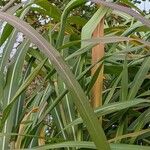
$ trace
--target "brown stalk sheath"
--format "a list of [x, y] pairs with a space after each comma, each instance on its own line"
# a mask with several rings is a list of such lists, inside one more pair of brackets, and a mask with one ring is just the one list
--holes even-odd
[[[94, 87], [93, 85], [92, 91], [91, 104], [93, 108], [94, 108], [98, 107], [102, 105], [102, 96], [103, 80], [103, 66], [96, 81]], [[92, 51], [92, 64], [96, 62], [101, 58], [104, 56], [104, 44], [99, 44], [93, 48]], [[93, 38], [99, 37], [103, 37], [104, 35], [104, 17], [100, 22], [97, 27], [93, 33]], [[99, 66], [99, 64], [97, 64], [92, 70], [92, 75], [93, 75]]]

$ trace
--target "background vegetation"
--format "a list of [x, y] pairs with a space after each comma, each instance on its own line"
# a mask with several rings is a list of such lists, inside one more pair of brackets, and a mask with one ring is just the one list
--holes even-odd
[[[150, 16], [149, 12], [141, 11], [133, 2], [126, 0], [119, 0], [112, 3], [99, 0], [90, 0], [93, 2], [88, 2], [84, 0], [29, 0], [24, 3], [18, 0], [12, 0], [8, 1], [0, 1], [1, 10], [0, 13], [0, 27], [1, 31], [0, 44], [1, 48], [0, 61], [0, 142], [1, 150], [14, 149], [59, 149], [74, 150], [79, 149], [118, 150], [150, 150], [150, 92], [149, 88], [150, 82], [150, 77], [149, 73], [150, 65], [149, 51], [150, 47]], [[100, 46], [99, 51], [105, 50], [105, 54], [98, 59], [94, 60], [92, 53], [95, 46]], [[99, 25], [101, 23], [100, 27], [103, 32], [104, 36], [94, 36], [95, 30]], [[93, 104], [95, 94], [99, 96], [100, 104]], [[98, 88], [103, 85], [102, 90], [92, 93], [95, 86]], [[101, 79], [102, 83], [95, 85]], [[94, 68], [94, 73], [90, 73]]]

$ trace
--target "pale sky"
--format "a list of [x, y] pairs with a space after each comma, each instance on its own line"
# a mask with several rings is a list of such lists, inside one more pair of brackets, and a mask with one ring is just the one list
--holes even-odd
[[143, 2], [141, 4], [137, 4], [138, 7], [142, 10], [146, 10], [148, 13], [150, 10], [150, 1], [148, 0], [147, 0], [144, 2], [141, 0]]

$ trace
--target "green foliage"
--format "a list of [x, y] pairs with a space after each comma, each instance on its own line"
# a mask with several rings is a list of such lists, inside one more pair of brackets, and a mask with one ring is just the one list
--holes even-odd
[[[150, 121], [150, 95], [149, 86], [150, 82], [149, 71], [150, 60], [149, 55], [150, 44], [149, 39], [150, 35], [149, 20], [150, 16], [143, 13], [132, 3], [124, 0], [120, 1], [128, 7], [96, 0], [105, 5], [98, 8], [95, 4], [87, 5], [86, 1], [74, 0], [70, 1], [66, 0], [60, 2], [47, 0], [32, 0], [23, 5], [19, 0], [12, 3], [0, 3], [5, 9], [0, 10], [0, 25], [1, 30], [0, 44], [2, 47], [0, 58], [0, 116], [0, 144], [2, 150], [11, 149], [63, 149], [67, 150], [86, 149], [118, 150], [122, 149], [135, 150], [139, 149], [144, 150], [148, 150], [150, 143], [150, 131], [149, 127]], [[99, 107], [94, 110], [90, 107], [91, 90], [97, 78], [102, 64], [104, 65], [103, 106]], [[100, 43], [105, 44], [105, 57], [94, 64], [91, 63], [91, 48]], [[92, 39], [92, 34], [98, 23], [105, 16], [105, 36], [100, 38]], [[100, 65], [93, 76], [91, 76], [91, 69], [96, 65]], [[19, 32], [23, 33], [23, 39], [18, 41]], [[102, 116], [102, 126], [98, 119]], [[136, 13], [131, 8], [135, 9], [140, 13]]]

